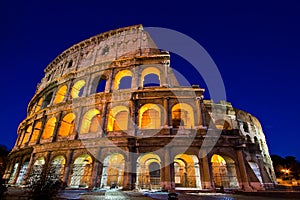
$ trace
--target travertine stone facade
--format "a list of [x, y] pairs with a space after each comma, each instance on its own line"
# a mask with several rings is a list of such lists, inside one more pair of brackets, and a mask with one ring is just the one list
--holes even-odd
[[[140, 24], [107, 32], [93, 37], [74, 45], [62, 53], [46, 67], [44, 77], [38, 85], [34, 96], [28, 105], [27, 116], [19, 125], [17, 142], [9, 156], [10, 160], [5, 176], [9, 184], [18, 185], [26, 184], [29, 176], [54, 167], [59, 178], [70, 188], [93, 188], [117, 186], [126, 189], [165, 189], [186, 188], [209, 189], [224, 188], [249, 191], [263, 190], [274, 186], [275, 178], [264, 134], [258, 120], [249, 113], [233, 108], [229, 102], [215, 103], [209, 100], [203, 100], [204, 89], [198, 86], [180, 87], [170, 66], [170, 56], [168, 52], [156, 49], [152, 39]], [[212, 150], [203, 140], [212, 140], [221, 132]], [[225, 113], [225, 117], [220, 118], [212, 113], [212, 107]]]

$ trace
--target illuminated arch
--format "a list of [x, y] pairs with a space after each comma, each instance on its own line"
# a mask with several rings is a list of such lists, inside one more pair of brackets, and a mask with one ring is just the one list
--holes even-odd
[[194, 126], [194, 111], [192, 107], [188, 104], [184, 103], [178, 103], [172, 107], [172, 126], [175, 128], [181, 126], [182, 126], [185, 128], [193, 128]]
[[66, 160], [64, 156], [60, 155], [58, 156], [56, 156], [52, 161], [50, 167], [50, 172], [53, 179], [62, 179], [63, 177], [64, 169], [66, 162]]
[[114, 82], [113, 86], [114, 85], [113, 89], [116, 90], [118, 90], [120, 86], [121, 79], [123, 79], [125, 77], [132, 77], [132, 72], [129, 70], [121, 70], [123, 71], [119, 71], [115, 76]]
[[64, 137], [68, 136], [73, 133], [74, 129], [74, 126], [75, 114], [71, 113], [68, 113], [68, 114], [64, 116], [61, 122], [59, 130], [58, 135]]
[[103, 166], [102, 176], [101, 183], [101, 187], [109, 187], [113, 185], [115, 185], [121, 187], [123, 186], [124, 174], [125, 160], [123, 155], [121, 154], [116, 153], [108, 156], [104, 159]]
[[176, 186], [178, 187], [197, 188], [201, 188], [200, 171], [199, 166], [199, 162], [198, 158], [195, 155], [179, 154], [175, 157], [174, 161], [175, 181]]
[[85, 84], [85, 81], [84, 80], [80, 80], [76, 82], [73, 86], [71, 92], [71, 97], [73, 98], [77, 98], [83, 95], [82, 94]]
[[87, 188], [90, 184], [91, 177], [92, 173], [92, 167], [93, 161], [91, 156], [87, 154], [84, 154], [77, 157], [74, 162], [72, 172], [70, 184], [71, 187], [82, 187]]
[[144, 129], [159, 129], [161, 126], [161, 110], [159, 106], [155, 104], [146, 104], [142, 106], [139, 111], [139, 128]]
[[81, 134], [90, 133], [90, 132], [93, 133], [99, 131], [101, 127], [100, 126], [100, 111], [96, 109], [92, 109], [88, 111], [84, 114], [82, 121], [80, 132]]
[[144, 84], [145, 78], [148, 74], [149, 75], [153, 74], [157, 76], [159, 81], [159, 86], [160, 84], [161, 79], [160, 76], [161, 78], [160, 73], [161, 73], [159, 69], [155, 67], [148, 67], [144, 69], [141, 74], [141, 85], [144, 86], [145, 86], [145, 82]]
[[35, 160], [32, 170], [32, 173], [31, 171], [32, 176], [36, 177], [40, 177], [40, 176], [42, 173], [43, 168], [45, 164], [45, 160], [44, 157], [39, 157], [39, 158]]
[[32, 131], [32, 125], [28, 125], [30, 126], [27, 126], [25, 130], [24, 137], [21, 144], [24, 144], [28, 142], [30, 135]]
[[36, 123], [34, 127], [34, 128], [30, 141], [30, 143], [36, 142], [39, 136], [39, 135], [41, 128], [42, 122], [40, 121]]
[[211, 157], [212, 172], [213, 174], [213, 179], [215, 187], [220, 188], [218, 187], [229, 188], [238, 188], [238, 182], [236, 172], [235, 163], [233, 159], [227, 156], [222, 156], [215, 154]]
[[56, 119], [57, 118], [53, 117], [49, 119], [46, 124], [44, 128], [43, 134], [42, 135], [42, 139], [47, 139], [52, 137], [53, 135], [56, 123]]
[[54, 104], [57, 104], [63, 102], [67, 91], [67, 86], [65, 85], [61, 87], [60, 87], [57, 92], [54, 100]]
[[137, 181], [136, 183], [139, 188], [144, 189], [160, 189], [161, 187], [161, 171], [160, 173], [161, 167], [161, 161], [160, 157], [156, 154], [151, 153], [147, 153], [147, 154], [139, 156], [137, 160]]
[[215, 123], [216, 128], [220, 130], [232, 130], [232, 129], [228, 121], [224, 120], [220, 119], [222, 120], [216, 120]]
[[117, 106], [113, 108], [110, 111], [108, 118], [107, 131], [113, 131], [128, 130], [129, 114], [129, 110], [127, 107], [123, 106]]
[[36, 112], [40, 110], [42, 106], [42, 104], [44, 100], [44, 99], [42, 96], [37, 103], [35, 109], [34, 113], [35, 112]]

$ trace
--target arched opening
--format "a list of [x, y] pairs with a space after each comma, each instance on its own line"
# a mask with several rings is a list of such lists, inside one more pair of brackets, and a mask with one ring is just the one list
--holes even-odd
[[34, 112], [36, 112], [40, 110], [43, 102], [44, 100], [44, 99], [42, 96], [37, 103], [35, 108]]
[[22, 143], [22, 145], [27, 143], [29, 139], [30, 135], [32, 131], [32, 125], [29, 125], [25, 127], [25, 130], [23, 139], [21, 145]]
[[16, 185], [18, 185], [22, 184], [25, 175], [29, 164], [29, 160], [31, 159], [27, 158], [24, 162], [19, 172], [18, 177], [16, 183]]
[[41, 129], [42, 122], [40, 121], [36, 123], [34, 127], [34, 128], [30, 141], [30, 143], [35, 143], [37, 140], [39, 136]]
[[77, 98], [82, 96], [83, 95], [84, 85], [85, 87], [85, 82], [84, 80], [80, 80], [76, 82], [73, 86], [71, 92], [71, 97], [73, 98]]
[[141, 85], [144, 87], [156, 86], [160, 86], [160, 72], [158, 68], [154, 67], [148, 67], [142, 71], [141, 78]]
[[145, 189], [156, 190], [161, 188], [161, 160], [159, 156], [155, 154], [151, 153], [149, 153], [139, 157], [137, 160], [137, 187], [141, 189]]
[[175, 181], [175, 185], [176, 187], [195, 188], [201, 188], [200, 172], [199, 165], [199, 161], [197, 157], [193, 155], [181, 154], [180, 154], [175, 157], [174, 161]]
[[228, 122], [225, 120], [216, 120], [215, 123], [216, 128], [220, 130], [232, 130], [231, 126], [230, 126], [229, 122]]
[[105, 77], [96, 77], [93, 81], [92, 85], [91, 94], [103, 92], [105, 92], [106, 85], [106, 81], [107, 81]]
[[221, 155], [214, 154], [211, 158], [213, 177], [214, 184], [216, 188], [238, 188], [238, 182], [236, 172], [235, 164], [234, 160], [229, 157], [225, 156], [219, 156]]
[[101, 183], [101, 187], [123, 187], [124, 173], [125, 160], [123, 155], [121, 154], [113, 154], [109, 156], [107, 156], [104, 160], [103, 165], [103, 169]]
[[66, 137], [70, 135], [74, 132], [74, 128], [75, 124], [74, 126], [75, 115], [72, 113], [68, 113], [68, 114], [64, 116], [61, 122], [61, 125], [60, 126], [58, 135], [64, 137]]
[[19, 164], [17, 161], [14, 165], [10, 175], [8, 183], [10, 184], [14, 184], [13, 183], [16, 177], [18, 166], [19, 168]]
[[84, 114], [82, 121], [80, 132], [81, 134], [90, 133], [95, 133], [100, 131], [101, 130], [100, 121], [101, 120], [100, 111], [96, 109], [92, 109], [88, 111]]
[[54, 104], [56, 104], [60, 103], [64, 101], [67, 90], [67, 86], [65, 85], [61, 87], [60, 87], [57, 92], [54, 100]]
[[123, 71], [119, 71], [116, 75], [114, 81], [114, 90], [127, 89], [131, 88], [132, 80], [132, 72], [128, 70], [121, 70]]
[[193, 109], [189, 104], [183, 103], [178, 103], [172, 107], [172, 124], [173, 128], [183, 127], [187, 129], [193, 128], [194, 126], [194, 113]]
[[38, 180], [39, 179], [41, 175], [45, 164], [45, 160], [44, 157], [39, 157], [34, 163], [31, 174], [31, 177], [29, 177], [35, 180]]
[[56, 119], [57, 118], [53, 117], [49, 119], [46, 124], [44, 128], [43, 134], [42, 135], [42, 139], [47, 139], [52, 137], [53, 135], [56, 123]]
[[160, 107], [154, 104], [146, 104], [142, 106], [139, 111], [139, 127], [142, 129], [159, 129], [161, 126], [161, 111]]
[[70, 184], [71, 187], [80, 187], [87, 188], [90, 184], [91, 177], [92, 171], [92, 157], [87, 154], [83, 154], [76, 158], [74, 162], [72, 172]]
[[147, 74], [144, 78], [143, 87], [147, 87], [160, 86], [160, 83], [159, 76], [155, 74]]
[[42, 104], [42, 108], [46, 108], [51, 102], [53, 94], [53, 92], [50, 92], [50, 93], [46, 95], [45, 99]]
[[107, 127], [107, 131], [123, 131], [128, 130], [129, 116], [129, 111], [127, 107], [123, 106], [117, 106], [113, 108], [112, 108], [109, 114]]
[[66, 161], [64, 157], [64, 156], [59, 155], [61, 156], [56, 156], [52, 161], [50, 166], [50, 170], [49, 175], [50, 175], [52, 180], [62, 180], [64, 172], [64, 169]]

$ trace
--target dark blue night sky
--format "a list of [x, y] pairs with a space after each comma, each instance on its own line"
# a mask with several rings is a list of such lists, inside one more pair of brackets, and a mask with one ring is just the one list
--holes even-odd
[[[227, 99], [236, 107], [249, 112], [258, 118], [262, 123], [269, 147], [270, 153], [283, 156], [292, 155], [300, 159], [299, 129], [300, 113], [299, 75], [300, 69], [300, 2], [296, 1], [182, 1], [178, 3], [174, 1], [141, 1], [133, 3], [126, 1], [103, 1], [97, 0], [73, 1], [34, 1], [30, 0], [24, 1], [11, 0], [1, 1], [0, 12], [1, 29], [0, 34], [1, 84], [1, 111], [0, 120], [1, 124], [0, 143], [6, 145], [9, 149], [13, 147], [16, 137], [16, 131], [19, 123], [25, 118], [27, 105], [34, 93], [36, 85], [43, 76], [43, 70], [53, 59], [70, 46], [94, 35], [113, 29], [142, 23], [146, 28], [151, 26], [169, 28], [183, 33], [193, 38], [206, 49], [218, 67], [222, 75], [227, 93]], [[171, 65], [175, 66], [178, 71], [182, 70], [192, 84], [201, 83], [196, 76], [183, 69], [184, 62], [175, 63], [171, 59]]]

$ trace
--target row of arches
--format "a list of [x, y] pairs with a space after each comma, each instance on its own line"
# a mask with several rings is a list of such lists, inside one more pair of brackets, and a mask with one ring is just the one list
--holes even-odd
[[[70, 99], [72, 99], [84, 96], [84, 91], [87, 84], [86, 80], [82, 79], [83, 80], [77, 80], [72, 86], [68, 93], [68, 85], [63, 85], [58, 88], [53, 99], [53, 92], [48, 93], [45, 98], [43, 97], [39, 98], [31, 109], [29, 114], [32, 114], [48, 106], [51, 102], [55, 105], [65, 101], [69, 92]], [[154, 67], [146, 67], [141, 73], [141, 79], [140, 84], [142, 87], [161, 86], [161, 72], [158, 68]], [[128, 89], [132, 88], [134, 77], [132, 70], [122, 70], [117, 72], [111, 87], [114, 90], [119, 90]], [[93, 79], [89, 94], [93, 94], [110, 90], [109, 84], [107, 84], [108, 80], [107, 76], [103, 75], [97, 77]]]
[[[96, 162], [93, 157], [88, 154], [81, 154], [74, 159], [70, 166], [67, 166], [66, 157], [63, 155], [57, 155], [48, 163], [50, 163], [47, 169], [52, 179], [65, 181], [69, 187], [91, 187], [94, 183], [93, 177], [94, 163]], [[138, 157], [136, 161], [136, 188], [141, 189], [146, 189], [157, 190], [164, 187], [164, 170], [165, 168], [159, 155], [152, 153], [146, 153]], [[198, 157], [194, 155], [182, 154], [175, 155], [173, 162], [174, 172], [172, 175], [175, 183], [175, 187], [180, 188], [195, 188], [202, 189], [201, 180], [201, 172]], [[100, 176], [96, 178], [100, 184], [97, 186], [102, 188], [114, 186], [124, 187], [126, 170], [126, 159], [121, 153], [115, 153], [108, 156], [103, 160], [101, 170]], [[212, 182], [216, 188], [222, 187], [236, 189], [239, 187], [237, 176], [235, 163], [233, 159], [227, 156], [223, 156], [216, 154], [211, 156], [210, 162], [212, 173]], [[26, 159], [18, 173], [17, 170], [19, 163], [15, 163], [9, 180], [9, 184], [13, 184], [16, 179], [15, 184], [20, 185], [24, 179], [29, 163], [29, 159]], [[33, 163], [33, 165], [29, 171], [31, 177], [37, 177], [41, 175], [47, 164], [44, 157], [38, 157]], [[70, 174], [66, 176], [66, 169], [67, 167], [71, 169]]]
[[[29, 143], [35, 143], [38, 139], [41, 133], [41, 139], [48, 139], [53, 137], [57, 124], [59, 124], [57, 132], [58, 137], [67, 137], [75, 133], [75, 125], [76, 115], [72, 112], [63, 115], [59, 123], [56, 117], [51, 117], [47, 119], [42, 131], [42, 121], [40, 120], [35, 123], [25, 127], [23, 135], [23, 138], [20, 138], [18, 145]], [[164, 124], [165, 119], [164, 118], [164, 109], [161, 105], [148, 103], [141, 106], [138, 112], [138, 117], [137, 124], [140, 129], [160, 129]], [[133, 127], [133, 123], [130, 116], [130, 111], [128, 107], [121, 105], [113, 107], [109, 112], [108, 111], [106, 129], [108, 131], [126, 131]], [[171, 107], [172, 128], [178, 128], [180, 127], [188, 129], [195, 127], [195, 116], [193, 107], [189, 104], [185, 103], [178, 103]], [[94, 108], [87, 111], [83, 116], [78, 123], [80, 127], [78, 129], [80, 134], [94, 133], [101, 132], [103, 120], [102, 119], [100, 110]]]

